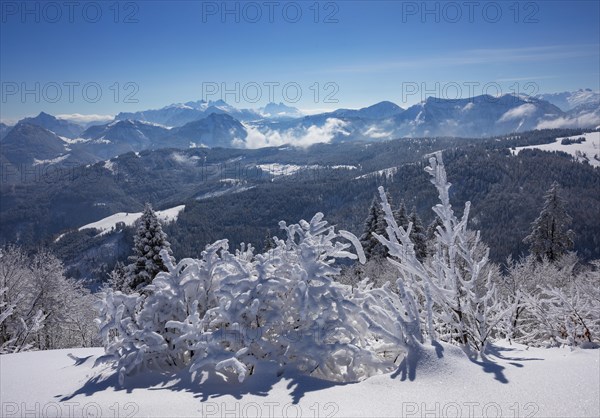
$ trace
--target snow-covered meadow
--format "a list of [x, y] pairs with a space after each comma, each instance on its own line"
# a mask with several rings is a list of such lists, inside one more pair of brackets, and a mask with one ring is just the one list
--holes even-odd
[[[96, 229], [102, 232], [98, 235], [102, 235], [108, 233], [116, 227], [118, 223], [123, 223], [127, 226], [131, 226], [142, 216], [142, 212], [129, 213], [125, 212], [120, 212], [94, 222], [83, 226], [79, 228], [80, 231], [86, 229]], [[169, 222], [177, 220], [179, 213], [185, 209], [185, 205], [181, 205], [160, 211], [156, 211], [157, 217], [164, 222]]]
[[360, 416], [447, 417], [595, 417], [600, 416], [600, 349], [536, 348], [500, 341], [490, 347], [487, 363], [470, 361], [458, 347], [443, 343], [435, 347], [429, 346], [414, 373], [397, 372], [375, 376], [358, 383], [335, 383], [289, 372], [278, 378], [269, 369], [269, 364], [260, 365], [254, 375], [241, 383], [234, 378], [226, 382], [216, 376], [200, 373], [192, 382], [187, 374], [163, 374], [151, 372], [129, 378], [120, 386], [114, 371], [106, 366], [93, 367], [95, 360], [104, 353], [101, 348], [55, 350], [5, 355], [0, 357], [1, 417], [40, 416], [118, 416], [141, 417], [189, 416], [220, 417], [230, 416], [259, 417], [337, 417]]
[[[537, 149], [545, 151], [553, 152], [557, 151], [564, 152], [572, 156], [579, 162], [586, 162], [595, 167], [600, 167], [600, 131], [594, 131], [575, 136], [563, 138], [557, 138], [555, 142], [548, 144], [519, 147], [513, 150], [513, 154], [518, 154], [521, 150], [528, 149]], [[563, 144], [563, 140], [567, 140], [576, 141], [581, 138], [585, 140], [579, 143], [576, 142]]]

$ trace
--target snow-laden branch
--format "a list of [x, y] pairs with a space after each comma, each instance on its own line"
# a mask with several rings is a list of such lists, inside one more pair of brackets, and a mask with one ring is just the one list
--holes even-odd
[[[381, 203], [385, 215], [387, 236], [373, 234], [388, 250], [390, 263], [397, 267], [401, 274], [398, 286], [401, 295], [411, 292], [424, 301], [423, 318], [430, 339], [440, 338], [479, 350], [483, 350], [493, 328], [498, 321], [498, 305], [495, 288], [490, 279], [490, 270], [488, 266], [488, 250], [480, 241], [479, 233], [472, 233], [467, 227], [470, 208], [470, 202], [466, 203], [462, 218], [456, 218], [451, 205], [449, 192], [451, 185], [448, 181], [441, 152], [429, 158], [429, 165], [425, 170], [430, 174], [432, 183], [437, 189], [440, 203], [432, 208], [441, 221], [436, 232], [436, 251], [428, 260], [420, 261], [416, 256], [413, 243], [410, 239], [411, 224], [405, 229], [397, 224], [383, 188], [379, 188]], [[414, 297], [403, 301], [405, 309], [412, 307], [413, 312], [420, 311], [413, 303]]]

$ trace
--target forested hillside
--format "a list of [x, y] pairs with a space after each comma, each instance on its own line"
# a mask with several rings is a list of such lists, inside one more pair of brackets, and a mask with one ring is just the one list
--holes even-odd
[[308, 148], [279, 147], [254, 150], [213, 149], [165, 150], [125, 154], [109, 161], [89, 166], [48, 168], [46, 175], [2, 185], [3, 196], [0, 216], [3, 226], [2, 240], [34, 248], [41, 243], [50, 244], [75, 277], [89, 276], [102, 282], [117, 260], [125, 259], [132, 244], [131, 228], [122, 227], [107, 235], [99, 236], [92, 230], [76, 231], [80, 227], [118, 212], [139, 212], [147, 201], [160, 210], [185, 203], [186, 207], [176, 222], [164, 226], [177, 259], [199, 254], [207, 243], [226, 237], [234, 247], [243, 242], [262, 248], [267, 237], [278, 234], [277, 221], [293, 222], [322, 210], [329, 221], [355, 233], [360, 234], [371, 201], [379, 185], [385, 185], [395, 205], [403, 201], [409, 210], [414, 206], [426, 225], [433, 220], [432, 208], [436, 198], [423, 171], [427, 154], [443, 149], [449, 174], [453, 180], [452, 203], [461, 206], [467, 199], [473, 202], [470, 228], [481, 230], [484, 240], [490, 243], [492, 260], [503, 262], [508, 255], [519, 257], [528, 247], [522, 242], [541, 207], [543, 194], [554, 180], [562, 186], [568, 209], [574, 220], [575, 249], [584, 260], [600, 256], [600, 227], [596, 221], [600, 216], [600, 171], [565, 154], [526, 150], [513, 157], [510, 151], [514, 147], [552, 142], [558, 137], [579, 134], [573, 130], [547, 130], [518, 135], [484, 139], [438, 138], [404, 139], [374, 143], [318, 144]]

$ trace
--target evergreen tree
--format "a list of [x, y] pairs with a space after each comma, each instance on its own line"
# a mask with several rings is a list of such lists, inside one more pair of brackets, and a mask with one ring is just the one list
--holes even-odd
[[403, 199], [400, 203], [399, 207], [393, 212], [394, 218], [395, 219], [397, 224], [402, 227], [406, 230], [407, 227], [409, 222], [409, 218], [408, 217], [404, 201]]
[[379, 202], [374, 198], [369, 209], [369, 213], [364, 223], [363, 233], [360, 238], [360, 241], [364, 251], [365, 255], [368, 259], [378, 256], [385, 256], [386, 254], [385, 248], [382, 245], [373, 235], [374, 232], [381, 235], [385, 235], [385, 222], [382, 209]]
[[416, 207], [413, 207], [412, 211], [408, 218], [408, 222], [412, 222], [412, 227], [410, 235], [410, 238], [414, 245], [415, 255], [419, 261], [423, 261], [427, 254], [427, 245], [426, 232], [421, 220], [416, 211]]
[[560, 195], [560, 188], [558, 183], [554, 182], [544, 197], [545, 201], [544, 206], [539, 216], [532, 224], [531, 234], [524, 239], [524, 242], [530, 244], [530, 252], [539, 259], [546, 258], [550, 261], [556, 261], [570, 249], [575, 245], [573, 241], [574, 233], [568, 227], [572, 220], [571, 216], [566, 212], [563, 199]]
[[165, 249], [170, 256], [172, 253], [166, 234], [164, 233], [157, 217], [150, 204], [148, 202], [141, 217], [137, 222], [138, 227], [134, 240], [133, 255], [129, 257], [130, 264], [128, 266], [128, 282], [132, 290], [140, 290], [149, 285], [157, 274], [162, 271], [168, 271], [160, 255], [160, 250]]

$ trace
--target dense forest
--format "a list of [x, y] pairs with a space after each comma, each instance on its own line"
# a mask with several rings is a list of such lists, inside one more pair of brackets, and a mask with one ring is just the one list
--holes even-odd
[[[600, 227], [597, 221], [600, 217], [600, 170], [572, 162], [569, 157], [535, 150], [523, 152], [513, 157], [508, 150], [488, 150], [479, 146], [466, 149], [449, 150], [444, 153], [450, 178], [454, 180], [451, 198], [454, 205], [461, 208], [468, 199], [472, 202], [471, 228], [481, 230], [484, 241], [490, 243], [492, 260], [503, 261], [509, 254], [517, 258], [528, 249], [522, 241], [540, 210], [543, 202], [543, 196], [554, 180], [562, 186], [568, 211], [574, 219], [575, 249], [583, 259], [597, 258], [600, 254]], [[277, 235], [277, 221], [306, 219], [318, 211], [322, 211], [330, 222], [358, 234], [367, 215], [369, 205], [379, 185], [385, 185], [395, 204], [403, 200], [408, 208], [415, 207], [426, 224], [432, 222], [434, 214], [431, 209], [436, 200], [435, 192], [429, 189], [423, 162], [401, 165], [393, 177], [380, 176], [352, 181], [338, 181], [333, 177], [314, 182], [300, 175], [277, 183], [268, 188], [257, 188], [244, 193], [191, 202], [176, 223], [167, 226], [166, 230], [170, 237], [177, 259], [189, 254], [199, 254], [205, 245], [225, 236], [235, 247], [243, 242], [261, 245], [268, 234]]]

